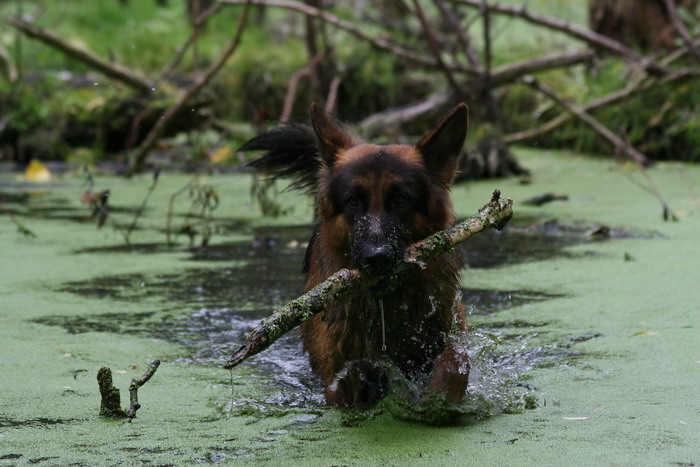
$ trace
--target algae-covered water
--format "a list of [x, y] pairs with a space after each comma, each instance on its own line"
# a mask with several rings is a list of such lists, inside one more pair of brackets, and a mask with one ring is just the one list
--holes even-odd
[[[466, 415], [455, 425], [436, 427], [395, 419], [386, 404], [372, 409], [345, 411], [323, 407], [320, 384], [309, 370], [296, 336], [289, 335], [230, 374], [220, 366], [260, 318], [299, 293], [302, 281], [299, 271], [312, 214], [309, 201], [286, 192], [279, 199], [292, 212], [278, 219], [264, 218], [249, 197], [251, 181], [247, 174], [216, 175], [198, 181], [215, 187], [220, 203], [209, 221], [187, 214], [191, 204], [187, 190], [174, 200], [171, 230], [187, 225], [200, 233], [205, 225], [213, 232], [208, 249], [190, 248], [187, 235], [179, 235], [175, 246], [165, 245], [169, 199], [192, 179], [188, 175], [163, 173], [126, 247], [122, 232], [129, 226], [152, 181], [150, 175], [130, 180], [97, 176], [94, 189], [110, 189], [110, 219], [98, 230], [89, 207], [79, 202], [87, 186], [81, 173], [68, 173], [41, 184], [30, 184], [11, 172], [0, 174], [0, 405], [0, 465], [91, 465], [136, 464], [177, 465], [201, 462], [314, 465], [699, 465], [700, 453], [700, 167], [663, 163], [649, 173], [680, 222], [663, 222], [659, 201], [637, 185], [647, 183], [640, 172], [608, 161], [557, 153], [521, 150], [518, 158], [533, 171], [532, 184], [521, 184], [518, 179], [476, 182], [454, 188], [454, 200], [459, 216], [469, 216], [488, 200], [494, 187], [515, 200], [515, 216], [507, 231], [480, 236], [464, 244], [463, 295], [471, 314], [469, 340], [474, 366]], [[163, 361], [155, 376], [139, 391], [140, 410], [132, 423], [99, 419], [100, 398], [95, 377], [100, 366], [110, 366], [126, 407], [130, 380], [141, 376], [154, 358]], [[567, 194], [569, 199], [534, 208], [521, 202], [546, 191]], [[22, 236], [7, 215], [8, 211], [37, 236]]]

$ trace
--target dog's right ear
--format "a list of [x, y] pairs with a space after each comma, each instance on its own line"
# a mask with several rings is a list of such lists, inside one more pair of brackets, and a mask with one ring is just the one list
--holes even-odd
[[321, 153], [324, 163], [331, 168], [336, 158], [339, 153], [356, 145], [355, 140], [350, 132], [344, 129], [342, 125], [336, 122], [323, 110], [314, 103], [310, 106], [310, 111], [313, 127], [320, 144]]

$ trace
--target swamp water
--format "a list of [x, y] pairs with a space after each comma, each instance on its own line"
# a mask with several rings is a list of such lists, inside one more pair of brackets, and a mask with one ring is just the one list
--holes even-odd
[[[188, 249], [184, 236], [174, 248], [165, 247], [165, 215], [170, 195], [187, 182], [186, 176], [164, 174], [127, 246], [109, 223], [98, 231], [79, 200], [84, 187], [79, 176], [67, 176], [52, 184], [30, 185], [15, 181], [11, 174], [1, 175], [0, 204], [37, 235], [36, 239], [21, 237], [6, 217], [0, 227], [1, 294], [0, 464], [44, 463], [48, 465], [82, 464], [227, 462], [349, 464], [455, 463], [493, 465], [592, 463], [691, 465], [700, 461], [697, 387], [700, 382], [697, 290], [700, 222], [700, 171], [694, 167], [666, 166], [652, 172], [672, 207], [681, 213], [681, 223], [662, 223], [657, 202], [625, 179], [627, 175], [610, 163], [525, 152], [520, 156], [535, 172], [534, 184], [520, 187], [515, 180], [476, 183], [453, 190], [459, 215], [469, 216], [488, 199], [494, 186], [515, 200], [515, 217], [506, 232], [485, 234], [464, 244], [463, 296], [470, 313], [469, 349], [474, 363], [467, 411], [470, 415], [454, 426], [436, 428], [395, 420], [384, 405], [368, 410], [334, 411], [323, 406], [321, 385], [310, 371], [297, 338], [290, 335], [230, 374], [219, 367], [264, 315], [298, 294], [303, 280], [299, 273], [311, 217], [309, 202], [286, 193], [281, 199], [296, 208], [291, 215], [275, 220], [261, 218], [247, 196], [250, 181], [246, 175], [217, 176], [208, 181], [218, 189], [221, 205], [214, 213], [215, 234], [208, 249]], [[154, 378], [139, 391], [142, 408], [132, 424], [100, 420], [96, 373], [100, 366], [111, 366], [126, 407], [128, 385], [155, 357], [164, 361]], [[145, 177], [133, 181], [98, 177], [96, 188], [111, 188], [112, 219], [128, 226], [151, 181]], [[517, 202], [546, 191], [566, 192], [571, 200], [533, 209]], [[609, 240], [595, 241], [588, 234], [601, 224], [613, 227]], [[181, 225], [189, 203], [181, 199], [174, 222]]]

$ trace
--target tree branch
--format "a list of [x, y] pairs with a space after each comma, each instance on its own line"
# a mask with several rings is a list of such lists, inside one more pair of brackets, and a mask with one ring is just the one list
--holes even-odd
[[70, 42], [62, 38], [53, 32], [40, 27], [30, 22], [17, 18], [10, 17], [6, 20], [11, 26], [21, 31], [25, 34], [57, 49], [70, 57], [80, 61], [110, 77], [119, 81], [142, 92], [151, 92], [153, 87], [153, 83], [139, 72], [129, 69], [118, 63], [110, 62], [102, 58], [92, 51], [82, 46]]
[[[357, 270], [342, 269], [303, 295], [275, 311], [269, 318], [265, 319], [248, 335], [246, 343], [229, 358], [223, 368], [232, 369], [248, 358], [266, 349], [283, 335], [327, 308], [331, 303], [345, 295], [355, 287], [371, 285], [382, 278], [374, 276], [369, 277]], [[409, 267], [424, 267], [425, 263], [437, 255], [450, 251], [458, 244], [490, 228], [502, 229], [512, 216], [512, 199], [500, 200], [500, 191], [496, 190], [490, 202], [486, 205], [474, 216], [446, 230], [438, 232], [425, 239], [415, 243], [405, 250], [403, 262], [388, 276]]]
[[[380, 129], [397, 125], [421, 117], [434, 111], [449, 102], [455, 99], [455, 93], [450, 90], [443, 90], [428, 96], [422, 100], [396, 108], [391, 108], [369, 116], [355, 125], [367, 135], [376, 134]], [[590, 50], [571, 53], [555, 54], [529, 60], [525, 60], [496, 68], [491, 72], [491, 86], [497, 87], [512, 83], [525, 74], [548, 70], [553, 68], [569, 66], [589, 60], [593, 54]], [[478, 81], [479, 77], [473, 78]], [[471, 84], [467, 83], [467, 87]]]
[[458, 95], [464, 95], [459, 85], [454, 78], [451, 70], [447, 67], [446, 63], [442, 59], [440, 47], [430, 26], [430, 25], [418, 0], [413, 0], [414, 9], [419, 20], [427, 42], [432, 51], [438, 66], [443, 72], [454, 93]]
[[[626, 87], [603, 96], [579, 108], [588, 113], [606, 106], [618, 103], [635, 95], [643, 93], [651, 89], [685, 79], [696, 78], [699, 74], [698, 70], [684, 69], [669, 74], [658, 80], [639, 81]], [[564, 113], [537, 127], [503, 136], [507, 145], [540, 137], [558, 128], [576, 116], [571, 113]]]
[[362, 131], [367, 135], [371, 135], [377, 133], [379, 129], [402, 124], [403, 123], [433, 112], [453, 99], [453, 93], [449, 90], [444, 90], [433, 94], [422, 100], [409, 104], [400, 107], [387, 109], [369, 116], [357, 123], [356, 127]]
[[216, 3], [208, 9], [202, 12], [192, 21], [193, 31], [183, 45], [178, 49], [176, 54], [172, 61], [162, 69], [159, 75], [159, 81], [167, 79], [177, 67], [188, 49], [196, 40], [200, 31], [210, 18], [219, 12], [222, 6], [220, 3]]
[[515, 82], [521, 77], [525, 75], [558, 68], [566, 67], [582, 63], [588, 62], [595, 56], [595, 52], [591, 50], [582, 50], [584, 51], [557, 53], [543, 56], [532, 59], [528, 59], [504, 65], [494, 69], [490, 75], [491, 86], [496, 87]]
[[160, 360], [154, 360], [149, 366], [147, 370], [142, 377], [138, 379], [134, 378], [129, 386], [130, 398], [130, 408], [126, 415], [126, 420], [130, 422], [136, 415], [137, 410], [141, 407], [138, 401], [138, 389], [151, 379], [151, 378], [155, 373], [160, 364]]
[[[406, 59], [413, 62], [431, 67], [437, 67], [438, 63], [433, 57], [404, 48], [393, 43], [380, 36], [374, 36], [364, 32], [353, 24], [325, 11], [295, 1], [283, 0], [251, 0], [254, 5], [263, 5], [282, 8], [292, 10], [321, 20], [368, 42], [377, 49], [388, 51], [395, 55]], [[223, 4], [229, 4], [233, 5], [242, 3], [247, 0], [219, 0]], [[478, 71], [467, 66], [454, 67], [460, 71], [474, 73]]]
[[584, 41], [596, 47], [621, 56], [641, 62], [645, 68], [658, 73], [666, 70], [660, 70], [658, 65], [652, 62], [647, 58], [639, 55], [634, 50], [615, 40], [587, 29], [559, 19], [531, 12], [524, 6], [517, 7], [498, 3], [491, 3], [480, 0], [449, 0], [454, 3], [469, 5], [480, 9], [485, 8], [489, 11], [510, 16], [519, 17], [527, 21], [559, 31]]
[[612, 144], [616, 150], [624, 153], [641, 166], [645, 167], [649, 165], [649, 161], [646, 156], [637, 150], [627, 142], [621, 139], [601, 123], [589, 114], [580, 108], [570, 103], [556, 94], [552, 89], [536, 80], [534, 77], [528, 75], [522, 78], [522, 82], [530, 86], [544, 94], [589, 126], [601, 136]]
[[198, 94], [201, 89], [205, 87], [213, 77], [223, 66], [239, 45], [242, 34], [246, 26], [251, 0], [246, 0], [237, 26], [236, 33], [221, 56], [194, 83], [175, 104], [165, 110], [139, 147], [130, 155], [128, 174], [134, 174], [142, 170], [148, 153], [173, 119], [178, 114], [191, 98]]
[[677, 13], [676, 3], [672, 0], [664, 0], [664, 5], [671, 20], [674, 27], [685, 43], [688, 48], [700, 63], [700, 50], [695, 44], [693, 38]]
[[283, 110], [279, 120], [284, 123], [288, 122], [291, 116], [297, 92], [299, 81], [305, 77], [310, 77], [314, 70], [318, 65], [327, 55], [328, 50], [323, 50], [312, 57], [307, 65], [293, 73], [288, 84], [287, 91], [285, 96]]

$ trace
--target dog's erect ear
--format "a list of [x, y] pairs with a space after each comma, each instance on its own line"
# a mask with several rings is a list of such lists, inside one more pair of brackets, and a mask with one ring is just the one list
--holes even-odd
[[416, 149], [421, 153], [428, 171], [436, 181], [447, 184], [451, 183], [456, 173], [459, 155], [465, 140], [468, 127], [468, 108], [466, 104], [462, 103], [451, 110], [437, 125], [432, 131], [426, 133], [416, 145]]
[[332, 166], [337, 154], [356, 145], [353, 135], [340, 124], [334, 121], [325, 111], [321, 109], [315, 104], [311, 104], [310, 111], [313, 128], [320, 143], [321, 155], [327, 166]]

